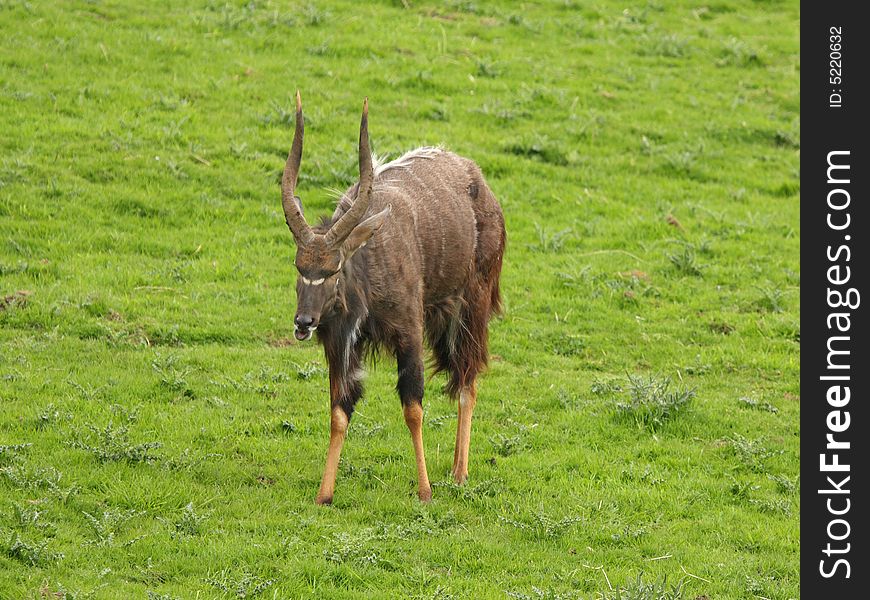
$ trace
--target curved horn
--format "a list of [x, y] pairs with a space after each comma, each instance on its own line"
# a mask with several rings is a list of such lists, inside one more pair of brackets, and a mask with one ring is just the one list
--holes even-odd
[[313, 234], [303, 215], [295, 196], [295, 192], [301, 160], [304, 134], [304, 123], [301, 104], [301, 96], [297, 89], [296, 98], [296, 121], [294, 138], [292, 144], [284, 170], [281, 183], [282, 203], [286, 222], [298, 244], [306, 244], [313, 238]]
[[370, 203], [374, 176], [368, 132], [368, 102], [365, 98], [360, 128], [359, 145], [359, 163], [360, 177], [358, 194], [354, 203], [329, 230], [326, 235], [326, 242], [333, 246], [340, 245], [362, 219], [369, 207]]

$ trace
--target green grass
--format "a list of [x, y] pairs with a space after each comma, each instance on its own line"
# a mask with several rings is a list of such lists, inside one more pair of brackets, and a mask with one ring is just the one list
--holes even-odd
[[[704, 598], [799, 598], [799, 8], [797, 2], [482, 2], [225, 2], [0, 2], [0, 401], [0, 598], [22, 598]], [[331, 212], [331, 189], [353, 182], [360, 107], [368, 95], [374, 150], [389, 157], [423, 144], [441, 144], [478, 161], [505, 210], [509, 242], [502, 279], [507, 315], [491, 325], [492, 366], [480, 384], [467, 486], [449, 480], [456, 417], [437, 377], [426, 384], [424, 435], [435, 499], [427, 506], [416, 501], [413, 455], [395, 391], [395, 365], [387, 358], [372, 370], [342, 458], [334, 507], [313, 505], [328, 440], [328, 384], [319, 347], [292, 341], [294, 247], [281, 215], [278, 181], [292, 136], [293, 93], [300, 88], [305, 102], [307, 135], [299, 190], [310, 216]]]

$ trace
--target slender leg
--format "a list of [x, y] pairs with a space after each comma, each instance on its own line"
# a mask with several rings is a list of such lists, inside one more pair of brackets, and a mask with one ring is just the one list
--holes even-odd
[[422, 405], [418, 400], [405, 405], [403, 409], [405, 420], [410, 432], [415, 453], [418, 481], [418, 493], [419, 499], [423, 502], [427, 502], [431, 500], [432, 494], [426, 466], [422, 434], [423, 412]]
[[467, 479], [468, 475], [468, 459], [470, 443], [471, 425], [473, 413], [476, 402], [476, 385], [473, 383], [460, 391], [460, 400], [459, 421], [457, 425], [457, 450], [456, 448], [457, 459], [452, 473], [456, 482], [460, 484], [464, 483]]
[[456, 436], [454, 454], [454, 458], [451, 473], [455, 473], [459, 461], [460, 449], [460, 434], [461, 428], [459, 425], [462, 419], [462, 403], [458, 402], [457, 406], [458, 416], [456, 432]]
[[330, 394], [331, 406], [330, 429], [330, 439], [324, 471], [319, 491], [316, 498], [316, 503], [322, 505], [332, 503], [340, 456], [351, 416], [356, 404], [363, 394], [363, 388], [358, 372], [359, 361], [358, 352], [354, 351], [350, 356], [350, 360], [348, 366], [330, 364]]
[[345, 438], [349, 422], [348, 416], [340, 406], [333, 406], [331, 415], [330, 439], [326, 462], [321, 484], [316, 500], [316, 504], [327, 505], [332, 503], [337, 472], [342, 448]]
[[405, 347], [397, 351], [398, 382], [397, 387], [403, 408], [404, 417], [410, 432], [414, 448], [418, 479], [418, 495], [421, 501], [428, 502], [431, 498], [431, 488], [426, 467], [422, 433], [423, 414], [422, 403], [424, 388], [422, 352], [422, 333], [417, 340], [409, 342]]

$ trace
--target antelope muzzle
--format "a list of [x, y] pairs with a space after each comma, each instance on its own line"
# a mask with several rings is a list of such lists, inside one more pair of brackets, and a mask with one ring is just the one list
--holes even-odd
[[313, 333], [316, 329], [319, 321], [313, 316], [306, 314], [297, 314], [294, 319], [295, 330], [294, 331], [295, 338], [300, 341], [305, 341], [311, 338]]

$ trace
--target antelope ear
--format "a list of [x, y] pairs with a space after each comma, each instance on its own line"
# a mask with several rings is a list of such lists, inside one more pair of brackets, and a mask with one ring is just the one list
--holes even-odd
[[303, 216], [304, 218], [304, 211], [302, 202], [300, 197], [294, 195], [294, 200], [298, 207], [300, 212]]
[[366, 219], [357, 225], [346, 238], [341, 247], [343, 253], [346, 259], [350, 258], [359, 248], [363, 247], [372, 236], [384, 223], [391, 213], [391, 205], [388, 205], [384, 210]]

